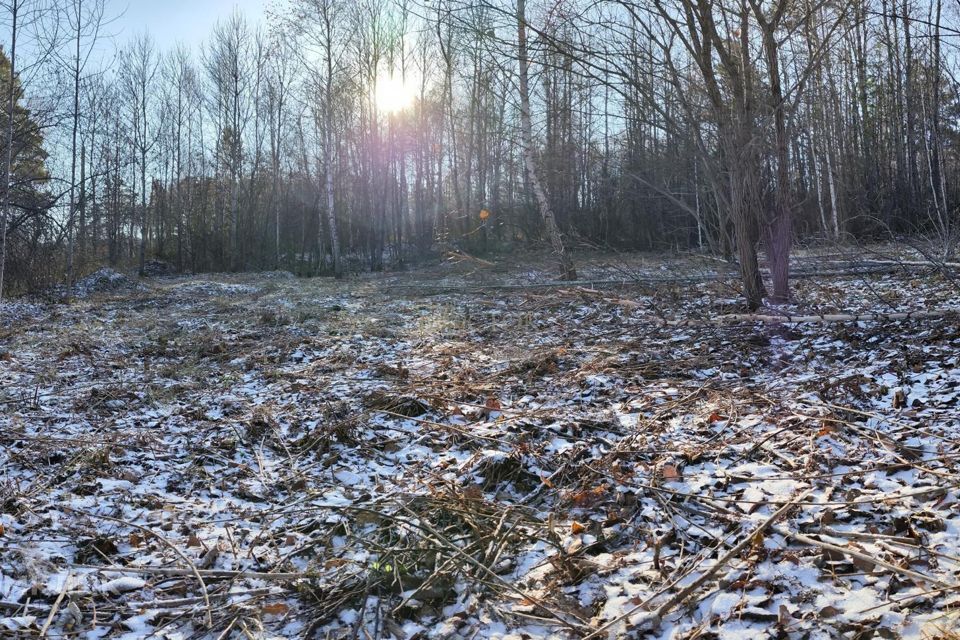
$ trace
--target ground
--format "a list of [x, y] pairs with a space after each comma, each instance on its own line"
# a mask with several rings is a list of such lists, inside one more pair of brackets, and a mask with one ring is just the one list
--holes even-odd
[[[959, 600], [960, 330], [955, 312], [918, 319], [776, 324], [720, 316], [743, 312], [728, 266], [704, 258], [595, 255], [580, 258], [579, 272], [593, 283], [546, 287], [550, 263], [539, 257], [526, 266], [466, 260], [417, 272], [346, 280], [297, 280], [286, 274], [88, 280], [70, 304], [21, 300], [5, 305], [0, 331], [0, 637], [143, 638], [792, 638], [936, 638], [958, 627], [950, 612]], [[825, 254], [798, 260], [795, 306], [764, 312], [805, 314], [916, 310], [955, 311], [960, 305], [957, 281], [926, 267], [856, 262]]]

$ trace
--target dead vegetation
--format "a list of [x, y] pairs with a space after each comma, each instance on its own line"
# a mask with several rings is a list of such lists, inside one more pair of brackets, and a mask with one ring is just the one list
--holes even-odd
[[[729, 633], [804, 638], [832, 632], [850, 637], [949, 637], [951, 611], [960, 597], [957, 400], [960, 396], [960, 331], [950, 318], [787, 325], [700, 322], [725, 307], [725, 282], [713, 280], [665, 293], [651, 288], [523, 290], [424, 297], [363, 281], [350, 283], [228, 277], [152, 280], [148, 288], [51, 307], [10, 323], [0, 344], [0, 463], [0, 638], [95, 632], [105, 636], [470, 638], [489, 628], [530, 637], [727, 637]], [[866, 312], [875, 308], [874, 289], [895, 309], [921, 309], [897, 275], [882, 274], [841, 301], [807, 283], [792, 313]], [[924, 304], [956, 306], [956, 289], [950, 280], [924, 280]], [[672, 327], [664, 319], [698, 319], [697, 323]]]

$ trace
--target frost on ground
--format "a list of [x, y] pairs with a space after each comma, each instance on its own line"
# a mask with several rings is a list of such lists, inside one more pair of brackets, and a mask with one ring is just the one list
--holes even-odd
[[[228, 276], [154, 280], [140, 287], [106, 288], [66, 305], [5, 306], [0, 349], [0, 637], [159, 638], [781, 638], [926, 638], [957, 626], [950, 613], [960, 599], [960, 526], [957, 461], [960, 456], [960, 332], [956, 318], [802, 325], [710, 324], [709, 319], [738, 307], [732, 281], [716, 280], [601, 290], [579, 287], [417, 295], [398, 278], [335, 282]], [[915, 270], [799, 280], [795, 312], [822, 312], [958, 307], [957, 283]], [[410, 278], [471, 282], [470, 264], [455, 273], [413, 274]], [[642, 268], [682, 273], [697, 266], [678, 260]], [[486, 281], [519, 282], [522, 274], [485, 274]], [[662, 319], [692, 320], [680, 329]]]

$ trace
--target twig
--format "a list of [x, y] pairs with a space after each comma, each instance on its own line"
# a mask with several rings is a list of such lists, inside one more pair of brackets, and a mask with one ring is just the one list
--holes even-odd
[[[165, 609], [178, 608], [184, 606], [188, 606], [205, 602], [204, 598], [200, 597], [185, 598], [128, 603], [130, 608], [139, 610], [154, 609]], [[210, 595], [209, 600], [214, 601], [224, 600], [234, 597], [248, 596], [251, 598], [280, 593], [274, 591], [270, 588], [263, 588], [244, 591], [223, 593]]]
[[[692, 583], [680, 591], [662, 605], [653, 613], [639, 623], [638, 629], [645, 626], [654, 629], [658, 627], [665, 616], [675, 607], [680, 604], [702, 585], [715, 575], [729, 562], [736, 557], [745, 549], [755, 542], [756, 537], [771, 527], [773, 523], [796, 505], [808, 497], [815, 490], [811, 487], [785, 504], [744, 538]], [[583, 639], [590, 640], [597, 637], [607, 630], [632, 616], [647, 603], [642, 603], [604, 625]]]
[[64, 578], [63, 586], [57, 598], [54, 603], [46, 620], [39, 632], [39, 637], [43, 638], [46, 634], [63, 600], [68, 589], [71, 574], [69, 571], [65, 579]]
[[64, 506], [63, 509], [80, 515], [107, 520], [135, 528], [154, 537], [170, 549], [178, 556], [190, 567], [192, 575], [198, 580], [206, 607], [207, 623], [208, 628], [213, 627], [213, 616], [209, 598], [209, 593], [206, 585], [196, 566], [187, 556], [168, 540], [147, 527], [120, 519], [109, 516], [94, 514]]
[[776, 532], [801, 544], [819, 547], [823, 549], [846, 555], [856, 559], [882, 567], [892, 572], [912, 578], [913, 580], [936, 585], [943, 588], [953, 590], [960, 589], [960, 585], [951, 584], [930, 576], [908, 569], [904, 568], [855, 550], [818, 540], [802, 534], [780, 527], [773, 527]]
[[208, 578], [223, 579], [250, 579], [270, 581], [293, 581], [305, 578], [307, 574], [303, 573], [284, 573], [278, 572], [274, 573], [219, 570], [196, 570], [162, 567], [100, 566], [76, 564], [70, 566], [75, 568], [88, 569], [100, 572], [110, 572], [169, 576], [173, 577], [180, 576], [200, 576]]

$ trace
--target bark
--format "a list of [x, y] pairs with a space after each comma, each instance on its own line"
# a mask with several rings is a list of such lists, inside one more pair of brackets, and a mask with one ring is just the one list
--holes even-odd
[[12, 0], [11, 11], [11, 34], [10, 67], [8, 82], [7, 109], [7, 125], [5, 133], [6, 146], [0, 171], [0, 188], [2, 188], [2, 202], [0, 202], [0, 308], [2, 308], [5, 272], [7, 243], [7, 230], [10, 202], [11, 177], [13, 157], [14, 120], [16, 101], [16, 54], [20, 0]]
[[323, 12], [324, 27], [326, 32], [325, 47], [325, 56], [326, 74], [324, 86], [324, 150], [326, 211], [331, 244], [331, 248], [334, 265], [334, 273], [336, 278], [341, 278], [343, 274], [339, 233], [337, 222], [333, 176], [334, 169], [333, 164], [333, 82], [332, 21], [328, 5], [326, 5]]
[[529, 91], [529, 65], [527, 45], [527, 30], [525, 14], [525, 0], [517, 0], [518, 49], [519, 79], [521, 106], [521, 131], [524, 160], [529, 178], [552, 249], [559, 263], [561, 280], [577, 280], [577, 274], [571, 259], [566, 253], [561, 234], [547, 194], [539, 175], [534, 149]]
[[74, 66], [72, 70], [73, 89], [71, 155], [71, 176], [67, 225], [68, 252], [67, 257], [67, 291], [71, 290], [74, 280], [74, 247], [75, 243], [73, 229], [77, 206], [76, 196], [77, 146], [80, 112], [79, 108], [81, 39], [82, 9], [82, 0], [76, 0], [76, 17], [77, 21], [75, 37]]

